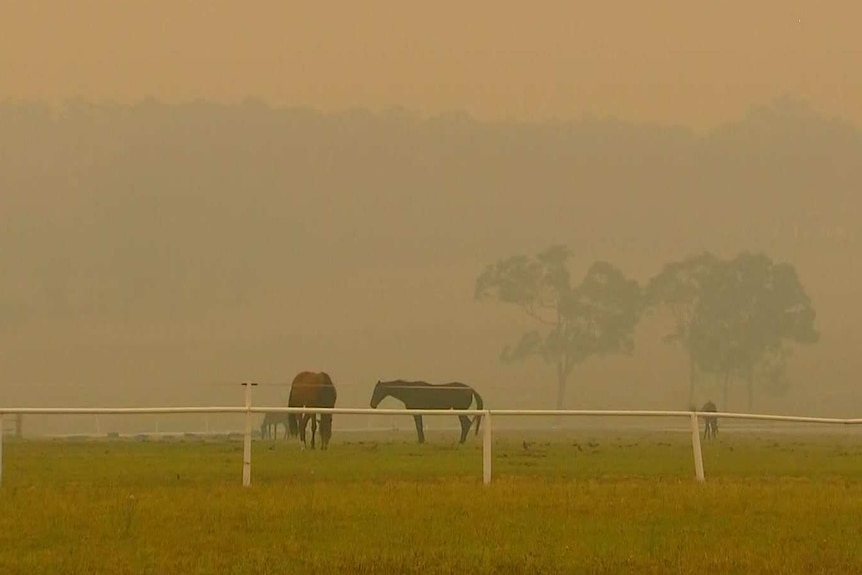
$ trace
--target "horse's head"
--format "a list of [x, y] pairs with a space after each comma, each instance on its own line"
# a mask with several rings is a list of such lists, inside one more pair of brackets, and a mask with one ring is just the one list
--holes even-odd
[[375, 386], [370, 403], [371, 408], [376, 408], [379, 404], [388, 394], [385, 384], [379, 380]]

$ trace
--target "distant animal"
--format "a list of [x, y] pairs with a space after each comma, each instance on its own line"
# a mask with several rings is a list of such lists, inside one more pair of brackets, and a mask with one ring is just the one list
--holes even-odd
[[[477, 409], [483, 409], [483, 401], [480, 395], [471, 387], [458, 381], [444, 384], [432, 384], [422, 381], [392, 380], [394, 381], [378, 381], [374, 389], [370, 404], [371, 408], [376, 408], [383, 399], [390, 396], [404, 403], [406, 409], [421, 409], [448, 410], [469, 409], [475, 397]], [[477, 415], [472, 419], [465, 415], [458, 415], [461, 426], [460, 443], [464, 443], [472, 424], [476, 424], [476, 434], [478, 434], [481, 421], [481, 415]], [[413, 415], [419, 443], [425, 443], [422, 415]]]
[[[704, 416], [705, 426], [703, 437], [705, 439], [710, 437], [715, 438], [717, 437], [718, 429], [717, 417], [713, 416]], [[700, 410], [703, 412], [710, 412], [714, 413], [717, 412], [717, 406], [711, 401], [707, 401]]]
[[[338, 394], [329, 375], [323, 371], [319, 373], [304, 371], [296, 375], [292, 382], [288, 400], [288, 407], [305, 407], [334, 408]], [[288, 426], [290, 435], [295, 438], [298, 434], [304, 450], [306, 446], [306, 430], [309, 419], [312, 429], [311, 448], [315, 450], [315, 439], [318, 421], [313, 413], [290, 413], [288, 417]], [[330, 441], [332, 432], [332, 413], [320, 414], [321, 444], [321, 449], [326, 450]]]
[[266, 412], [261, 427], [261, 438], [276, 440], [278, 437], [278, 425], [284, 425], [284, 437], [287, 438], [288, 434], [288, 422], [289, 414], [280, 412]]

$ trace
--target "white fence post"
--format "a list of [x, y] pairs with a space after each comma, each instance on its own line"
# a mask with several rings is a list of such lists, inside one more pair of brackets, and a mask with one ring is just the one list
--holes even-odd
[[256, 383], [247, 382], [242, 384], [245, 388], [245, 429], [243, 455], [243, 487], [249, 487], [251, 482], [251, 441], [252, 419], [252, 413], [250, 410], [252, 404], [251, 393], [252, 386]]
[[486, 411], [482, 417], [485, 419], [485, 425], [483, 437], [483, 483], [487, 485], [491, 483], [492, 469], [492, 425], [490, 411]]
[[3, 456], [3, 435], [4, 428], [3, 415], [4, 414], [0, 413], [0, 485], [2, 485]]
[[690, 416], [691, 431], [692, 437], [692, 444], [695, 467], [697, 481], [701, 482], [705, 481], [703, 462], [698, 417], [696, 412], [692, 412]]

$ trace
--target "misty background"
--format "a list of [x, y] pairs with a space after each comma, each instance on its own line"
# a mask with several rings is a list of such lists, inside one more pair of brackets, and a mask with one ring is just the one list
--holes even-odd
[[[233, 105], [207, 101], [173, 104], [150, 98], [128, 106], [77, 99], [55, 106], [33, 100], [6, 100], [0, 111], [0, 406], [241, 405], [243, 381], [258, 381], [255, 404], [286, 404], [288, 382], [301, 370], [327, 370], [339, 390], [338, 406], [366, 406], [377, 379], [458, 380], [477, 387], [489, 408], [553, 408], [555, 390], [554, 370], [536, 360], [508, 366], [499, 362], [501, 350], [531, 324], [514, 309], [474, 298], [474, 282], [486, 265], [515, 254], [533, 254], [553, 244], [566, 244], [573, 252], [572, 278], [580, 279], [595, 259], [609, 260], [643, 285], [667, 263], [707, 249], [726, 258], [748, 249], [794, 265], [816, 308], [820, 342], [797, 350], [790, 361], [788, 392], [758, 398], [758, 412], [857, 417], [862, 406], [856, 387], [862, 361], [860, 239], [862, 133], [850, 123], [824, 115], [803, 99], [779, 98], [751, 108], [743, 117], [707, 130], [586, 116], [571, 120], [526, 121], [480, 120], [462, 112], [423, 114], [402, 108], [332, 112], [274, 106], [252, 98]], [[638, 327], [634, 355], [589, 359], [571, 374], [566, 403], [569, 408], [687, 409], [688, 367], [684, 351], [662, 342], [662, 317], [646, 316]], [[742, 389], [722, 409], [744, 409]]]
[[[502, 365], [500, 352], [534, 324], [514, 307], [474, 299], [476, 279], [490, 263], [562, 244], [570, 248], [572, 281], [578, 283], [595, 260], [606, 260], [644, 285], [668, 263], [707, 250], [728, 259], [747, 249], [793, 265], [817, 312], [818, 344], [797, 349], [788, 366], [786, 394], [758, 394], [756, 409], [767, 412], [858, 416], [862, 405], [855, 388], [860, 352], [859, 198], [862, 115], [860, 4], [854, 0], [732, 0], [704, 5], [690, 0], [514, 3], [380, 0], [346, 3], [137, 0], [4, 0], [0, 22], [0, 406], [239, 405], [244, 381], [257, 381], [255, 404], [284, 404], [290, 379], [300, 370], [327, 370], [339, 388], [339, 405], [366, 406], [377, 379], [461, 380], [477, 387], [490, 407], [553, 407], [556, 398], [554, 369], [537, 361]], [[638, 325], [633, 355], [593, 358], [573, 369], [565, 397], [569, 408], [689, 408], [686, 351], [664, 342], [668, 317], [649, 313]], [[123, 430], [136, 419], [33, 418], [25, 431]], [[743, 388], [737, 385], [723, 408], [745, 408]], [[207, 421], [176, 418], [199, 430]], [[697, 401], [719, 392], [706, 386]]]

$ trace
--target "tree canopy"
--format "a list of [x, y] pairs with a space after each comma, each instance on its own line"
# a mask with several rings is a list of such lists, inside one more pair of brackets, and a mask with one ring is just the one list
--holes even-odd
[[630, 354], [634, 348], [634, 331], [641, 311], [641, 290], [636, 281], [628, 279], [621, 271], [608, 262], [598, 261], [592, 264], [581, 283], [573, 287], [567, 265], [572, 253], [565, 247], [557, 244], [532, 257], [514, 256], [488, 266], [477, 279], [475, 293], [477, 299], [492, 299], [518, 307], [540, 326], [536, 329], [524, 333], [516, 343], [503, 349], [500, 359], [505, 362], [520, 361], [535, 356], [555, 366], [557, 381], [557, 409], [563, 409], [567, 379], [575, 366], [589, 357], [619, 353]]
[[723, 382], [724, 402], [723, 408], [727, 408], [727, 397], [733, 379], [742, 379], [747, 383], [749, 408], [753, 408], [755, 383], [759, 378], [767, 389], [780, 389], [786, 383], [781, 381], [790, 344], [812, 344], [820, 337], [815, 327], [815, 310], [792, 265], [774, 262], [766, 255], [743, 252], [731, 260], [724, 260], [706, 253], [668, 264], [650, 283], [647, 289], [647, 302], [652, 307], [667, 307], [674, 317], [675, 327], [665, 340], [679, 343], [688, 351], [692, 373], [690, 388], [690, 401], [695, 392], [695, 373], [700, 372], [718, 377]]

